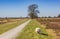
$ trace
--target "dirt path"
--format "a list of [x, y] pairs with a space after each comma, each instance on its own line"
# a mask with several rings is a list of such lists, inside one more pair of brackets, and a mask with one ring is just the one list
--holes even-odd
[[28, 21], [22, 24], [17, 27], [10, 30], [6, 32], [1, 35], [0, 34], [0, 39], [13, 39], [19, 35], [17, 34], [21, 32], [21, 30], [32, 20], [28, 20]]

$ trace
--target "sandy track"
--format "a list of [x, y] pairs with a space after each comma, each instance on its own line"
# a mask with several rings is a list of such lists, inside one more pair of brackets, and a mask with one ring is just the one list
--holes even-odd
[[21, 32], [21, 30], [32, 20], [28, 20], [28, 21], [22, 24], [17, 27], [10, 30], [0, 35], [0, 39], [13, 39], [17, 37], [19, 35], [17, 34]]

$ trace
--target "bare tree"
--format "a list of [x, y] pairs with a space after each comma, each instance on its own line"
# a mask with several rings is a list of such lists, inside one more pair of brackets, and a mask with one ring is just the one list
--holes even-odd
[[37, 18], [38, 16], [39, 10], [37, 10], [38, 6], [39, 5], [33, 4], [29, 6], [28, 9], [29, 14], [27, 14], [31, 17], [30, 18], [34, 19], [32, 18]]

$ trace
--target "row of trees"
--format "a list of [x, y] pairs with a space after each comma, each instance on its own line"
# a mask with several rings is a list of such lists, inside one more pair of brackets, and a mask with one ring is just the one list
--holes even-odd
[[60, 14], [57, 16], [52, 16], [54, 17], [48, 16], [49, 17], [45, 16], [39, 17], [42, 18], [60, 18]]

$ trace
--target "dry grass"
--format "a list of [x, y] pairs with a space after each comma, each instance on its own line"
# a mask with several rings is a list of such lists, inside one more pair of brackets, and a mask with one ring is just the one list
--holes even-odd
[[0, 34], [1, 34], [15, 27], [16, 27], [24, 22], [28, 20], [29, 19], [22, 19], [18, 21], [17, 20], [13, 22], [9, 22], [4, 24], [0, 24]]
[[60, 39], [60, 18], [43, 18], [36, 20], [41, 24], [42, 24], [43, 27], [47, 29], [46, 30], [53, 38], [54, 39]]

